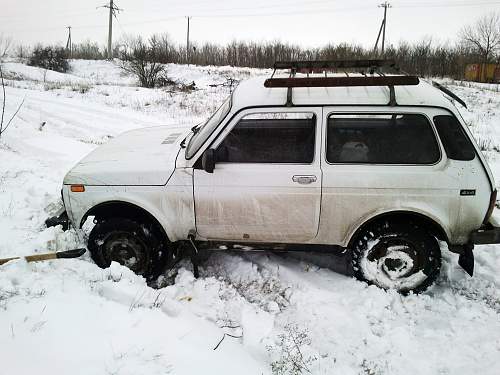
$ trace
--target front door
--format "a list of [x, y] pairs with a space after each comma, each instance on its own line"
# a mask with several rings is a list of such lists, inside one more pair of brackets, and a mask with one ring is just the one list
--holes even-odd
[[207, 239], [250, 242], [268, 242], [303, 243], [313, 239], [317, 234], [319, 223], [322, 175], [320, 165], [320, 148], [322, 112], [321, 108], [289, 108], [245, 110], [231, 122], [210, 147], [215, 150], [217, 160], [213, 174], [200, 169], [194, 169], [194, 185], [196, 224], [198, 235]]

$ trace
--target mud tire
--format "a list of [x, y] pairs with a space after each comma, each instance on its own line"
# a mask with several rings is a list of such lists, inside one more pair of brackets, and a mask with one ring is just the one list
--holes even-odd
[[[415, 293], [421, 293], [434, 283], [440, 272], [441, 264], [441, 252], [437, 239], [415, 222], [393, 222], [384, 220], [373, 225], [362, 231], [356, 238], [351, 246], [352, 254], [352, 264], [355, 277], [370, 284], [376, 285], [384, 289], [395, 289], [402, 294]], [[376, 264], [376, 271], [372, 273], [373, 267], [367, 268], [368, 260], [372, 264]], [[397, 276], [401, 271], [401, 280]], [[402, 263], [404, 267], [398, 268]], [[396, 282], [391, 284], [394, 280], [395, 277]], [[413, 275], [414, 279], [410, 279]]]
[[113, 260], [129, 268], [138, 275], [144, 276], [148, 281], [158, 277], [172, 257], [172, 251], [169, 250], [168, 242], [160, 232], [154, 225], [147, 223], [140, 223], [130, 219], [124, 218], [108, 218], [97, 223], [89, 235], [88, 244], [88, 248], [95, 263], [102, 268], [108, 268]]

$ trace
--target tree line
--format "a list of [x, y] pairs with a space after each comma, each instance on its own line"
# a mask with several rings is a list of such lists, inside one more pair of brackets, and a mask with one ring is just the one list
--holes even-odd
[[[463, 79], [466, 65], [470, 63], [500, 63], [500, 14], [492, 13], [484, 16], [475, 22], [462, 28], [455, 43], [437, 42], [429, 38], [414, 43], [404, 42], [388, 46], [382, 55], [377, 51], [359, 45], [344, 43], [333, 43], [319, 48], [306, 48], [295, 44], [278, 41], [262, 42], [234, 41], [226, 45], [211, 43], [193, 44], [188, 52], [185, 46], [172, 42], [168, 34], [158, 34], [145, 39], [139, 36], [125, 36], [115, 43], [113, 56], [124, 61], [142, 60], [139, 64], [163, 64], [170, 63], [261, 68], [272, 68], [275, 61], [294, 60], [325, 60], [382, 58], [395, 59], [402, 71], [423, 76], [445, 76], [457, 79]], [[105, 49], [94, 42], [88, 41], [73, 45], [71, 57], [77, 59], [104, 59], [108, 56]], [[20, 47], [20, 53], [26, 53], [26, 48]]]
[[[272, 68], [275, 61], [292, 60], [322, 60], [388, 58], [396, 60], [400, 68], [409, 73], [424, 76], [446, 76], [458, 79], [463, 78], [466, 65], [470, 63], [500, 63], [500, 13], [488, 13], [475, 22], [462, 28], [457, 37], [457, 42], [453, 43], [436, 42], [429, 38], [413, 43], [401, 42], [396, 45], [389, 45], [382, 56], [376, 51], [359, 45], [344, 43], [331, 44], [317, 48], [306, 48], [296, 45], [279, 41], [263, 42], [234, 41], [226, 45], [220, 45], [213, 43], [193, 44], [188, 52], [184, 46], [173, 43], [167, 34], [154, 35], [148, 39], [126, 35], [115, 45], [114, 56], [122, 59], [133, 58], [135, 52], [140, 51], [155, 63], [189, 63], [199, 65], [231, 66], [259, 68]], [[73, 58], [102, 59], [106, 57], [106, 51], [95, 43], [87, 42], [75, 46]]]
[[[465, 67], [468, 63], [491, 62], [497, 62], [497, 55], [490, 55], [486, 61], [479, 51], [460, 42], [453, 45], [435, 42], [430, 38], [413, 43], [403, 42], [387, 47], [383, 56], [359, 45], [345, 43], [331, 44], [317, 48], [305, 48], [292, 44], [279, 41], [263, 42], [234, 41], [226, 45], [218, 45], [213, 43], [195, 44], [188, 54], [185, 47], [172, 43], [167, 35], [155, 35], [146, 40], [140, 37], [130, 37], [115, 47], [113, 55], [116, 58], [131, 56], [134, 50], [149, 50], [149, 61], [159, 63], [170, 63], [204, 65], [245, 67], [258, 68], [272, 68], [275, 61], [298, 60], [324, 60], [386, 58], [396, 60], [400, 68], [409, 73], [425, 76], [447, 76], [458, 79], [463, 78]], [[72, 56], [76, 59], [106, 59], [106, 50], [91, 42], [75, 45]]]

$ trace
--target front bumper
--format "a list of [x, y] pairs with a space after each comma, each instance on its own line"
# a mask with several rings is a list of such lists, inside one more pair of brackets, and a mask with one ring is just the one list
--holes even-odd
[[55, 216], [46, 219], [45, 223], [47, 228], [52, 227], [54, 227], [58, 225], [61, 225], [63, 230], [64, 231], [68, 230], [70, 225], [68, 215], [64, 206], [61, 210], [57, 212]]

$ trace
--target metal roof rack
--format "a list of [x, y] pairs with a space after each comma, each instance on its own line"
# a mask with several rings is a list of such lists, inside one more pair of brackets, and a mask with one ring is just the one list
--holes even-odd
[[[264, 82], [264, 86], [268, 88], [288, 88], [286, 106], [293, 106], [292, 95], [292, 88], [317, 87], [349, 87], [372, 86], [388, 86], [390, 91], [390, 98], [389, 105], [393, 106], [397, 105], [395, 94], [394, 86], [419, 85], [419, 78], [416, 76], [409, 75], [399, 70], [394, 60], [336, 60], [334, 61], [297, 61], [275, 62], [272, 76]], [[290, 69], [289, 77], [285, 78], [274, 78], [276, 70]], [[345, 74], [345, 77], [336, 76], [332, 77], [327, 75], [328, 72], [341, 72]], [[325, 73], [321, 76], [310, 77], [309, 74]], [[307, 77], [296, 77], [297, 73], [307, 74]], [[350, 72], [358, 73], [362, 76], [349, 76]], [[386, 73], [396, 74], [398, 75], [386, 75]]]

